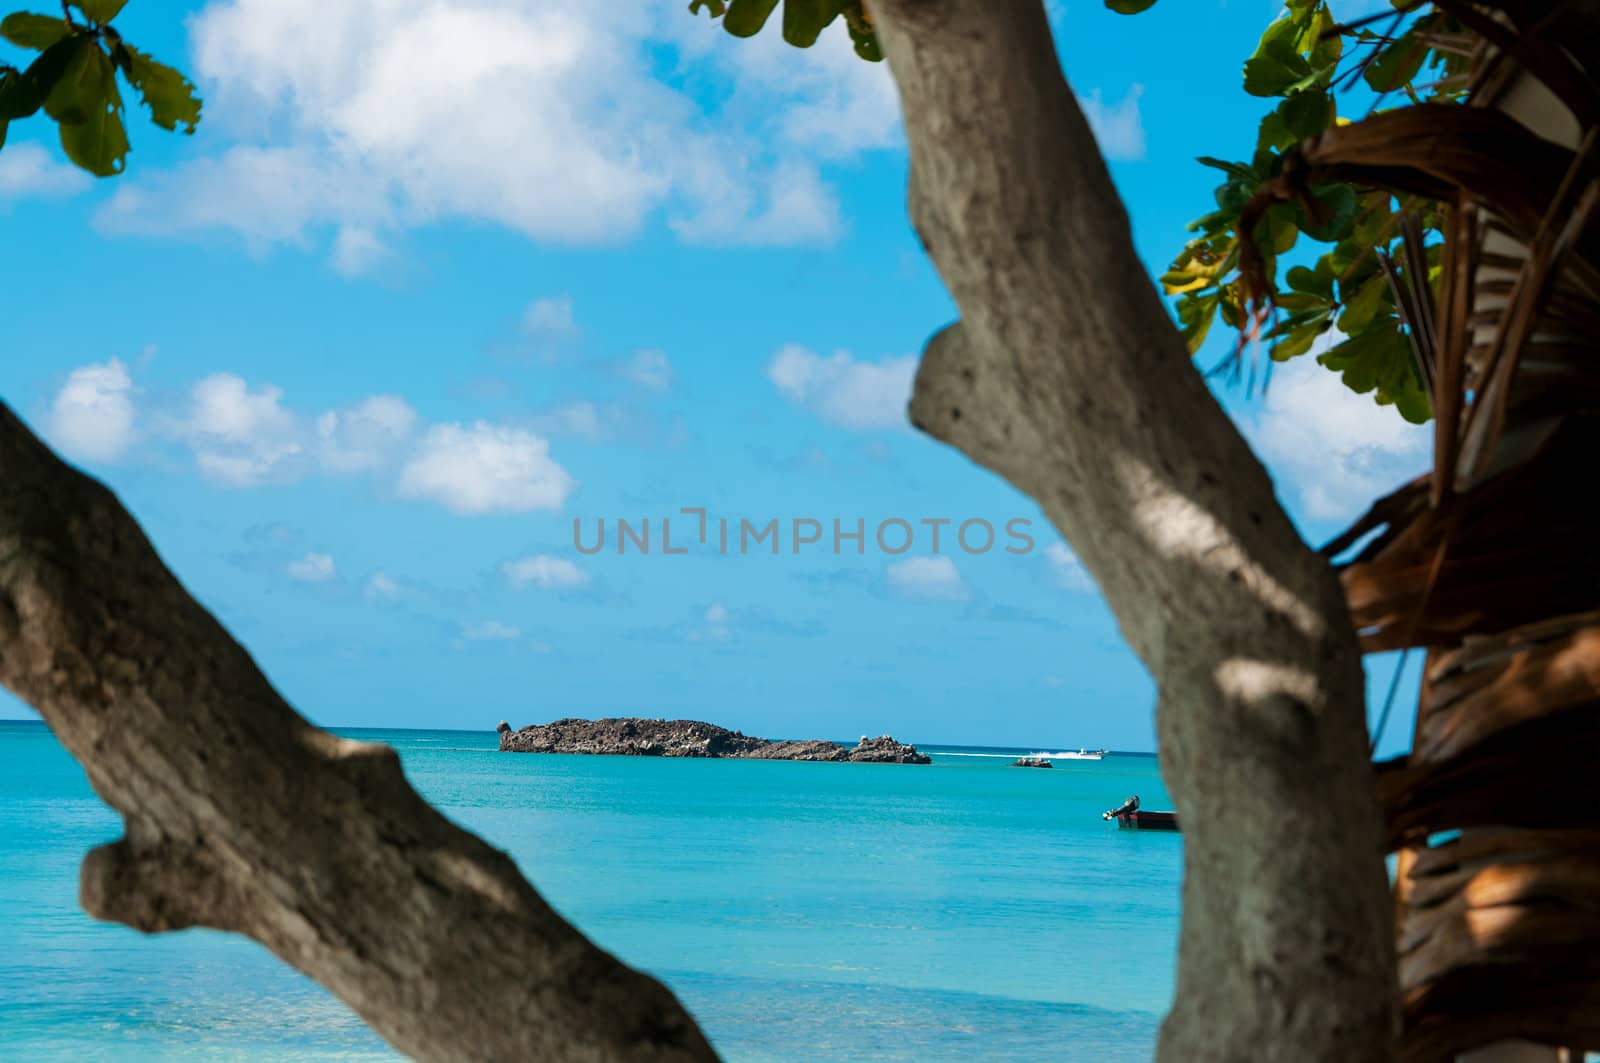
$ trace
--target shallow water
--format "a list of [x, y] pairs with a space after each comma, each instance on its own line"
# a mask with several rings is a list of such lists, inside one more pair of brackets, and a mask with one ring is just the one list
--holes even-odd
[[[1098, 814], [1136, 792], [1148, 808], [1167, 806], [1153, 758], [1111, 756], [1100, 762], [1058, 761], [1051, 770], [1010, 768], [1009, 759], [1033, 750], [933, 749], [932, 767], [498, 754], [490, 732], [348, 731], [398, 748], [412, 782], [448, 815], [508, 851], [551, 902], [599, 943], [669, 983], [729, 1060], [1061, 1060], [1118, 1063], [1150, 1058], [1159, 1017], [1171, 997], [1182, 839], [1174, 835], [1118, 831]], [[327, 993], [248, 941], [203, 930], [152, 937], [90, 921], [76, 906], [77, 864], [85, 849], [119, 834], [119, 820], [95, 798], [75, 764], [40, 724], [0, 722], [0, 1058], [156, 1060], [390, 1059], [393, 1054]]]

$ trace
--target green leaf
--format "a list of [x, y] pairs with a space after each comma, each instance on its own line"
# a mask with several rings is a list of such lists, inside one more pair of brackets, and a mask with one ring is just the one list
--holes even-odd
[[1430, 404], [1416, 373], [1410, 343], [1393, 318], [1382, 318], [1359, 334], [1352, 336], [1319, 357], [1320, 363], [1340, 373], [1346, 386], [1359, 393], [1376, 392], [1375, 399], [1381, 405], [1394, 405], [1403, 417], [1413, 423], [1425, 423], [1431, 416]]
[[1253, 181], [1232, 180], [1214, 189], [1214, 197], [1219, 208], [1237, 215], [1252, 198], [1255, 190]]
[[728, 33], [743, 37], [753, 36], [761, 30], [777, 5], [778, 0], [730, 0], [722, 23]]
[[72, 51], [65, 68], [45, 99], [45, 112], [58, 121], [61, 143], [69, 158], [82, 168], [98, 176], [111, 176], [121, 172], [129, 146], [121, 116], [123, 108], [112, 61], [90, 36], [80, 35], [57, 46], [71, 46]]
[[1295, 322], [1293, 326], [1283, 331], [1282, 337], [1272, 348], [1270, 353], [1273, 360], [1282, 362], [1307, 353], [1317, 338], [1326, 333], [1331, 326], [1328, 312], [1324, 311], [1320, 315], [1313, 314], [1306, 318]]
[[1203, 232], [1209, 235], [1215, 235], [1231, 228], [1238, 219], [1238, 210], [1219, 210], [1207, 214], [1188, 223], [1185, 230], [1192, 232]]
[[59, 122], [79, 121], [86, 117], [87, 110], [98, 104], [92, 93], [99, 83], [99, 77], [91, 53], [100, 53], [100, 48], [90, 36], [75, 34], [53, 46], [41, 58], [61, 59], [58, 72], [48, 88], [43, 105], [47, 114]]
[[1364, 209], [1351, 234], [1351, 239], [1367, 247], [1375, 246], [1381, 238], [1386, 244], [1394, 236], [1396, 229], [1390, 223], [1392, 215], [1390, 207], [1390, 197], [1388, 192], [1369, 192], [1364, 198]]
[[71, 4], [82, 12], [89, 20], [98, 25], [104, 25], [112, 20], [125, 7], [128, 0], [70, 0]]
[[1372, 326], [1378, 314], [1389, 309], [1386, 298], [1391, 291], [1387, 277], [1380, 273], [1374, 273], [1345, 295], [1344, 306], [1340, 314], [1339, 323], [1341, 330], [1350, 335], [1360, 334]]
[[874, 34], [857, 34], [852, 31], [852, 41], [855, 51], [859, 58], [872, 62], [880, 62], [883, 58], [882, 52]]
[[1221, 289], [1220, 309], [1223, 320], [1229, 327], [1237, 329], [1244, 323], [1244, 309], [1241, 302], [1240, 285], [1236, 282]]
[[814, 44], [821, 33], [839, 14], [839, 0], [785, 0], [783, 19], [783, 36], [788, 43], [797, 47], [806, 48]]
[[1283, 254], [1292, 249], [1299, 235], [1293, 212], [1286, 204], [1275, 204], [1265, 214], [1260, 225], [1256, 229], [1256, 239], [1275, 254]]
[[25, 75], [21, 72], [13, 70], [0, 71], [0, 124], [29, 116], [37, 110], [40, 102], [36, 94], [32, 92]]
[[1275, 110], [1264, 115], [1258, 129], [1257, 146], [1258, 150], [1277, 152], [1284, 150], [1298, 142], [1299, 138], [1293, 135], [1288, 129], [1279, 111]]
[[[856, 54], [864, 60], [876, 62], [883, 59], [872, 22], [861, 0], [784, 0], [782, 34], [787, 42], [798, 47], [809, 47], [815, 44], [823, 30], [837, 18], [843, 16]], [[721, 19], [725, 30], [737, 36], [746, 37], [754, 36], [764, 28], [778, 5], [779, 0], [690, 0], [688, 7], [692, 15], [704, 9], [712, 19]]]
[[1105, 6], [1115, 12], [1126, 15], [1137, 14], [1146, 10], [1153, 6], [1156, 0], [1105, 0]]
[[1304, 31], [1295, 42], [1298, 50], [1307, 55], [1310, 64], [1314, 69], [1337, 63], [1343, 54], [1343, 40], [1341, 35], [1331, 32], [1337, 24], [1326, 4], [1318, 4], [1314, 17], [1309, 19]]
[[1261, 50], [1244, 63], [1244, 89], [1251, 95], [1266, 97], [1286, 95], [1298, 85], [1313, 77], [1312, 69], [1305, 59], [1294, 49], [1293, 44], [1280, 38], [1264, 42]]
[[0, 36], [17, 46], [37, 51], [44, 51], [72, 32], [72, 28], [64, 18], [17, 11], [0, 20]]
[[1329, 255], [1323, 255], [1318, 261], [1315, 267], [1296, 266], [1290, 269], [1286, 275], [1286, 283], [1294, 291], [1313, 295], [1330, 304], [1334, 298], [1334, 287], [1335, 275]]
[[1377, 91], [1384, 92], [1398, 89], [1412, 81], [1419, 71], [1430, 50], [1418, 32], [1432, 21], [1422, 20], [1398, 40], [1385, 48], [1374, 61], [1367, 66], [1364, 77], [1370, 87]]
[[62, 39], [48, 48], [31, 63], [25, 71], [11, 80], [0, 104], [0, 116], [12, 120], [31, 116], [38, 111], [59, 81], [82, 42], [88, 39], [84, 34], [73, 34]]
[[1280, 115], [1288, 132], [1298, 141], [1315, 136], [1325, 131], [1333, 121], [1334, 114], [1331, 97], [1324, 91], [1307, 91], [1295, 94], [1285, 99], [1279, 106], [1276, 113]]
[[1319, 87], [1306, 91], [1296, 92], [1284, 98], [1277, 108], [1263, 117], [1258, 132], [1258, 149], [1281, 152], [1311, 137], [1319, 135], [1333, 123], [1335, 114], [1332, 97]]
[[174, 132], [181, 123], [185, 134], [192, 134], [200, 121], [202, 104], [195, 87], [180, 71], [156, 61], [148, 55], [120, 42], [113, 50], [113, 59], [150, 109], [152, 120], [160, 127]]
[[1282, 309], [1293, 312], [1301, 312], [1315, 310], [1326, 305], [1325, 301], [1313, 294], [1290, 291], [1278, 293], [1274, 299], [1275, 305]]
[[1266, 55], [1269, 49], [1281, 43], [1289, 45], [1292, 50], [1298, 52], [1302, 51], [1297, 45], [1302, 27], [1302, 19], [1291, 14], [1271, 22], [1264, 32], [1252, 57], [1260, 57]]
[[1331, 242], [1341, 240], [1348, 236], [1353, 226], [1359, 205], [1358, 197], [1353, 188], [1346, 184], [1316, 186], [1311, 189], [1311, 195], [1319, 210], [1320, 218], [1310, 217], [1302, 206], [1296, 204], [1296, 215], [1300, 229], [1308, 236], [1318, 241]]
[[1223, 171], [1242, 180], [1252, 182], [1257, 181], [1256, 174], [1244, 163], [1230, 162], [1207, 156], [1201, 156], [1195, 160], [1203, 165]]
[[1213, 292], [1205, 295], [1189, 295], [1179, 301], [1177, 310], [1182, 332], [1191, 355], [1197, 353], [1203, 343], [1215, 317], [1221, 300], [1221, 292]]

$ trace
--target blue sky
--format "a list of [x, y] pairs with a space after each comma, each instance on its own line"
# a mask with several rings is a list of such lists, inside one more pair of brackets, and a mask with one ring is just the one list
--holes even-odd
[[[917, 351], [953, 308], [905, 221], [905, 155], [888, 71], [855, 60], [840, 32], [799, 53], [774, 37], [735, 41], [676, 2], [578, 6], [546, 0], [347, 0], [219, 0], [181, 5], [135, 0], [118, 22], [128, 39], [194, 74], [207, 102], [199, 133], [174, 138], [130, 116], [135, 148], [124, 177], [97, 182], [68, 169], [42, 121], [15, 125], [0, 158], [0, 228], [10, 255], [0, 394], [54, 445], [117, 490], [180, 578], [245, 644], [292, 704], [323, 725], [486, 727], [573, 715], [682, 715], [785, 738], [891, 732], [907, 741], [1151, 749], [1153, 687], [1093, 589], [1029, 499], [906, 425], [903, 408]], [[1053, 6], [1064, 66], [1093, 119], [1151, 269], [1161, 271], [1215, 183], [1194, 155], [1244, 155], [1263, 107], [1240, 90], [1239, 64], [1276, 8], [1262, 0], [1168, 2], [1132, 20], [1075, 0]], [[1281, 368], [1265, 398], [1223, 393], [1302, 528], [1318, 542], [1427, 461], [1428, 438], [1306, 361]], [[783, 553], [722, 556], [701, 546], [682, 556], [577, 552], [572, 524], [672, 518], [675, 546], [695, 525], [680, 509], [784, 525]], [[929, 550], [927, 519], [1031, 520], [1035, 548], [1024, 555]], [[832, 552], [831, 523], [898, 519], [919, 533], [907, 554]], [[791, 551], [794, 519], [821, 521], [823, 544]], [[1385, 749], [1409, 733], [1405, 695]], [[0, 716], [31, 713], [0, 693]]]

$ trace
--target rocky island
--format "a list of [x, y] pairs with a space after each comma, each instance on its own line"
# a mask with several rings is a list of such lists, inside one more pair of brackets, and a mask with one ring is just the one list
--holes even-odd
[[901, 744], [888, 735], [875, 738], [863, 736], [854, 748], [823, 740], [777, 741], [759, 738], [699, 721], [632, 718], [608, 718], [593, 720], [567, 718], [514, 730], [505, 720], [498, 725], [500, 751], [581, 754], [847, 762], [929, 764], [932, 759], [911, 745]]

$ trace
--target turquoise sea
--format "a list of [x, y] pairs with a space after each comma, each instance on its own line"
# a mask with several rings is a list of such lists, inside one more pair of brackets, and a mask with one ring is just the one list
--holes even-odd
[[[1153, 757], [1112, 755], [1099, 762], [1058, 761], [1050, 771], [1011, 768], [1010, 759], [1036, 750], [926, 747], [932, 767], [499, 754], [488, 731], [344, 731], [395, 745], [414, 784], [449, 816], [512, 853], [546, 898], [599, 943], [666, 981], [696, 1014], [727, 1061], [994, 1060], [1138, 1061], [1150, 1059], [1160, 1016], [1170, 1000], [1178, 921], [1181, 838], [1118, 830], [1098, 814], [1136, 792], [1148, 808], [1168, 807]], [[119, 820], [96, 799], [76, 765], [39, 723], [0, 721], [0, 1060], [376, 1060], [396, 1057], [333, 998], [250, 941], [203, 930], [150, 937], [88, 920], [76, 906], [77, 865], [84, 850], [119, 833]]]

